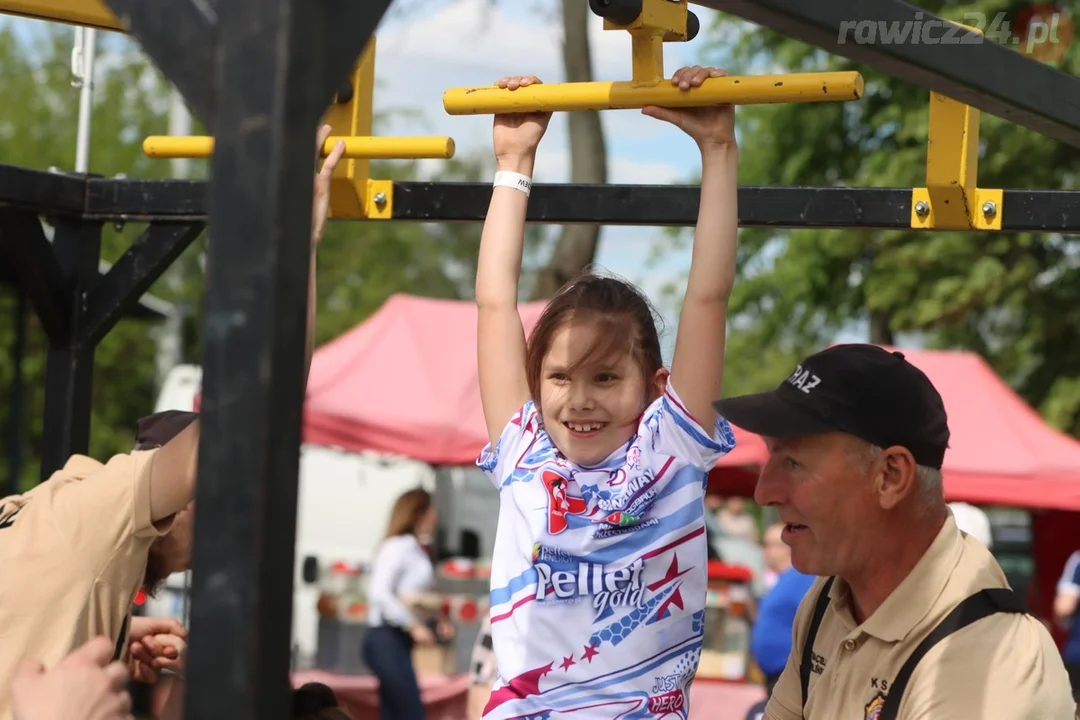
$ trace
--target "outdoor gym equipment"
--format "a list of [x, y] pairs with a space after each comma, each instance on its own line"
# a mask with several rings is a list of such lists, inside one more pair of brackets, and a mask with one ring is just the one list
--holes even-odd
[[451, 115], [501, 114], [519, 112], [557, 112], [591, 110], [636, 109], [648, 106], [689, 107], [729, 104], [739, 105], [849, 101], [859, 99], [863, 92], [863, 80], [859, 72], [833, 72], [709, 78], [696, 88], [681, 90], [665, 77], [663, 51], [664, 42], [685, 42], [693, 39], [700, 30], [700, 21], [688, 7], [687, 0], [590, 0], [590, 9], [604, 20], [604, 29], [628, 31], [631, 37], [632, 77], [629, 81], [540, 84], [512, 90], [491, 86], [450, 88], [443, 95], [444, 110]]
[[[456, 143], [449, 137], [377, 137], [371, 135], [372, 127], [376, 37], [372, 35], [346, 82], [337, 92], [331, 105], [323, 117], [323, 122], [331, 126], [332, 134], [320, 151], [323, 156], [329, 153], [337, 140], [343, 140], [346, 146], [344, 159], [335, 170], [331, 186], [330, 217], [337, 219], [388, 219], [392, 216], [393, 182], [370, 179], [369, 160], [446, 159], [453, 157]], [[153, 158], [208, 158], [212, 155], [215, 142], [212, 136], [150, 136], [143, 143], [144, 154]]]
[[[455, 149], [454, 141], [448, 137], [368, 137], [330, 136], [320, 152], [323, 157], [330, 153], [337, 141], [345, 141], [345, 151], [343, 157], [351, 159], [447, 159], [453, 157]], [[151, 136], [144, 139], [143, 150], [148, 157], [159, 159], [184, 158], [208, 158], [213, 154], [214, 138], [207, 136]]]

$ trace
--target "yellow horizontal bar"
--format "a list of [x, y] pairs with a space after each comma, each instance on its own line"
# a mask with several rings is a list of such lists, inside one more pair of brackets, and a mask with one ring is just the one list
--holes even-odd
[[120, 32], [127, 32], [126, 28], [121, 24], [105, 3], [98, 0], [0, 0], [0, 14], [8, 14], [33, 18], [43, 20], [92, 27]]
[[[343, 140], [346, 147], [344, 157], [354, 159], [446, 159], [454, 156], [455, 144], [452, 138], [446, 137], [329, 137], [322, 149], [322, 155], [326, 156], [338, 140]], [[209, 136], [150, 136], [143, 142], [143, 151], [148, 157], [161, 159], [180, 158], [208, 158], [213, 154], [214, 138]]]
[[636, 87], [627, 81], [609, 82], [591, 82], [533, 85], [512, 91], [493, 86], [454, 88], [445, 91], [443, 101], [446, 112], [451, 115], [498, 114], [520, 112], [554, 112], [615, 109], [636, 109], [648, 106], [675, 107], [695, 107], [728, 103], [739, 105], [848, 101], [861, 98], [864, 88], [863, 77], [857, 72], [810, 73], [712, 78], [705, 80], [700, 87], [683, 91], [666, 79], [652, 86]]

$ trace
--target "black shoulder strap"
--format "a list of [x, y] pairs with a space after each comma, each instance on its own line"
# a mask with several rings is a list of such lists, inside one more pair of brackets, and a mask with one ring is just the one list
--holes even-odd
[[1029, 612], [1020, 598], [1013, 590], [1006, 588], [991, 588], [982, 590], [965, 599], [931, 631], [929, 635], [918, 645], [901, 668], [891, 685], [878, 720], [896, 720], [904, 691], [919, 661], [938, 643], [953, 633], [986, 617], [999, 613], [1014, 613], [1023, 614]]
[[812, 669], [814, 643], [825, 612], [830, 602], [829, 593], [835, 577], [829, 577], [823, 585], [817, 599], [802, 652], [800, 668], [800, 676], [802, 695], [802, 704], [804, 709], [807, 701], [810, 677]]
[[119, 633], [119, 636], [114, 651], [114, 661], [123, 661], [127, 643], [126, 643], [129, 621], [131, 616], [130, 613], [124, 617]]

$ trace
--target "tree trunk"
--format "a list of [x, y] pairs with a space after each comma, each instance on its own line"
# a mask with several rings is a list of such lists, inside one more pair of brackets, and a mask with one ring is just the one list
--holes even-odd
[[869, 322], [869, 341], [871, 344], [884, 345], [894, 345], [894, 336], [890, 326], [890, 315], [887, 311], [879, 310], [870, 311]]
[[[593, 262], [597, 249], [600, 230], [599, 225], [566, 225], [562, 230], [548, 265], [539, 272], [532, 299], [545, 299], [550, 297], [564, 284]], [[607, 182], [607, 154], [599, 111], [568, 112], [572, 183], [602, 184]], [[592, 81], [591, 54], [588, 36], [590, 13], [588, 3], [583, 0], [562, 0], [562, 10], [564, 34], [563, 55], [567, 83]]]

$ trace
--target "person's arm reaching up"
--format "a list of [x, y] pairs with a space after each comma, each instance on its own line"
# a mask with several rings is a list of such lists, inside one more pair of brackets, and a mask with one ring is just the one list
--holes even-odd
[[[162, 447], [154, 459], [151, 481], [151, 515], [154, 523], [170, 517], [188, 505], [194, 497], [200, 429], [200, 420], [195, 420], [191, 425]], [[305, 359], [303, 367], [303, 381], [306, 388], [315, 341], [317, 299], [316, 288], [316, 251], [324, 236], [329, 212], [330, 186], [332, 175], [344, 152], [344, 143], [339, 141], [328, 155], [314, 181], [312, 231], [309, 240], [312, 254], [311, 258], [307, 299], [307, 330], [305, 342]], [[332, 131], [329, 125], [319, 127], [316, 148], [320, 150]]]
[[[517, 304], [518, 289], [523, 251], [528, 197], [527, 192], [511, 187], [495, 185], [482, 232], [475, 289], [478, 312], [478, 372], [483, 409], [490, 441], [494, 447], [511, 416], [530, 398], [525, 367], [526, 342]], [[525, 113], [495, 115], [493, 141], [498, 171], [508, 174], [499, 177], [512, 178], [523, 175], [531, 183], [537, 147], [546, 129], [551, 114]], [[512, 90], [541, 82], [535, 77], [501, 79], [498, 84]]]
[[[720, 397], [724, 363], [727, 311], [735, 277], [738, 224], [737, 149], [732, 105], [671, 109], [650, 107], [643, 109], [644, 114], [672, 123], [688, 134], [699, 145], [702, 161], [702, 172], [700, 208], [694, 238], [690, 271], [679, 321], [671, 372], [671, 383], [693, 417], [704, 430], [709, 431], [715, 423], [715, 412], [711, 403]], [[671, 80], [685, 90], [699, 86], [706, 78], [725, 76], [726, 71], [698, 66], [680, 69]]]

